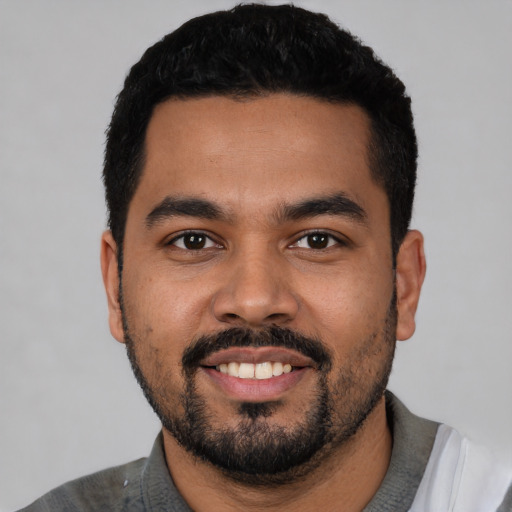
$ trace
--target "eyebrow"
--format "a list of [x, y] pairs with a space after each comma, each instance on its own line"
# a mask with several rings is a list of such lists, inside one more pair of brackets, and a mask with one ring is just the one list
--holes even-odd
[[331, 195], [311, 198], [292, 205], [285, 204], [278, 213], [279, 220], [298, 220], [323, 215], [328, 215], [343, 216], [362, 224], [366, 224], [367, 218], [367, 214], [363, 207], [343, 193], [339, 192]]
[[198, 198], [185, 198], [181, 197], [167, 196], [147, 215], [145, 221], [148, 230], [158, 223], [176, 216], [187, 216], [211, 220], [227, 220], [227, 214], [219, 207], [210, 201]]
[[[339, 192], [331, 195], [306, 199], [295, 204], [285, 204], [278, 208], [275, 218], [279, 224], [291, 220], [295, 221], [322, 215], [333, 215], [347, 217], [361, 224], [366, 224], [367, 214], [363, 207], [343, 193]], [[166, 196], [146, 217], [145, 222], [148, 229], [165, 220], [178, 216], [186, 216], [210, 220], [217, 220], [228, 221], [230, 217], [224, 210], [209, 200], [192, 197], [186, 197]]]

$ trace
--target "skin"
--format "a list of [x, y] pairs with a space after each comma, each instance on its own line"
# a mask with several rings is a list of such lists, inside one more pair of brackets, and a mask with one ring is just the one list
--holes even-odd
[[[378, 371], [385, 356], [383, 330], [395, 283], [397, 296], [396, 339], [405, 340], [415, 332], [414, 317], [425, 272], [422, 234], [409, 231], [397, 255], [396, 270], [392, 266], [388, 200], [384, 190], [371, 179], [367, 155], [369, 120], [360, 107], [327, 103], [311, 98], [279, 94], [243, 101], [219, 97], [168, 101], [156, 107], [146, 134], [146, 162], [141, 180], [129, 207], [123, 251], [124, 261], [122, 280], [125, 316], [136, 343], [138, 361], [149, 382], [166, 382], [165, 400], [181, 414], [177, 396], [183, 388], [180, 357], [194, 338], [234, 327], [259, 328], [275, 324], [321, 339], [332, 356], [333, 366], [327, 381], [331, 389], [336, 389], [336, 371], [352, 361], [362, 385]], [[341, 510], [361, 510], [376, 492], [388, 468], [392, 442], [383, 397], [351, 440], [329, 451], [318, 467], [299, 483], [271, 488], [252, 487], [234, 482], [214, 467], [191, 456], [164, 428], [164, 446], [169, 469], [179, 490], [193, 510]], [[266, 422], [291, 428], [300, 421], [315, 390], [318, 377], [314, 369], [308, 368], [301, 380], [276, 393], [281, 403]], [[195, 375], [196, 388], [207, 404], [212, 424], [236, 428], [241, 397], [220, 385], [200, 368]], [[117, 341], [124, 342], [117, 262], [117, 247], [109, 231], [102, 238], [102, 268], [108, 300], [110, 329]], [[343, 194], [362, 208], [363, 217], [324, 213], [293, 220], [282, 215], [283, 204], [294, 205], [312, 198], [328, 197], [335, 193]], [[197, 198], [211, 201], [226, 214], [221, 218], [209, 219], [186, 215], [162, 216], [148, 227], [148, 216], [167, 196]], [[189, 229], [206, 234], [210, 240], [202, 250], [188, 251], [179, 236]], [[330, 235], [327, 248], [312, 249], [306, 235], [314, 231]], [[373, 343], [363, 361], [356, 360], [362, 343]], [[338, 395], [340, 416], [343, 412], [343, 395]]]

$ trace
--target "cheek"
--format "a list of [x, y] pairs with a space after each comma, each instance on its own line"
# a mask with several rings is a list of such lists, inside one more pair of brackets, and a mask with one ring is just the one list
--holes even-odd
[[172, 279], [168, 272], [152, 269], [147, 272], [126, 273], [123, 277], [123, 292], [126, 315], [130, 330], [136, 333], [144, 341], [156, 347], [179, 347], [183, 349], [197, 333], [201, 315], [208, 301], [200, 286]]
[[346, 351], [354, 344], [379, 331], [385, 324], [388, 310], [393, 291], [392, 277], [388, 274], [375, 272], [370, 270], [366, 272], [356, 271], [347, 268], [342, 271], [334, 272], [327, 276], [303, 283], [301, 296], [306, 315], [310, 316], [313, 333], [322, 338], [337, 351]]

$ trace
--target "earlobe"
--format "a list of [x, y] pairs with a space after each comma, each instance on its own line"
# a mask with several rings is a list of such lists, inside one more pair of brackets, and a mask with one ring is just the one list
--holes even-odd
[[397, 256], [396, 271], [397, 309], [398, 309], [397, 330], [396, 335], [398, 340], [405, 340], [411, 337], [415, 330], [415, 315], [419, 300], [421, 289], [426, 271], [426, 264], [423, 243], [423, 236], [419, 231], [411, 230], [406, 235], [401, 245]]
[[107, 297], [107, 301], [109, 313], [109, 322], [110, 330], [114, 338], [120, 342], [124, 342], [124, 337], [122, 321], [122, 316], [119, 297], [119, 278], [118, 269], [117, 246], [110, 231], [105, 231], [102, 236], [101, 243], [101, 265], [103, 280]]

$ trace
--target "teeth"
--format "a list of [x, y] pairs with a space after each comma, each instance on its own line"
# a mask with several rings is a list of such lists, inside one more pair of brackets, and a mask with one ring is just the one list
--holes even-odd
[[283, 364], [279, 362], [275, 362], [273, 365], [273, 376], [278, 376], [282, 374], [283, 374]]
[[241, 363], [239, 366], [239, 372], [238, 377], [241, 378], [254, 378], [255, 372], [255, 368], [254, 364], [248, 363]]
[[227, 370], [228, 375], [238, 377], [239, 375], [239, 363], [235, 362], [230, 362], [227, 366]]
[[289, 373], [293, 370], [291, 364], [283, 364], [280, 362], [265, 362], [256, 364], [246, 363], [231, 362], [229, 363], [223, 363], [217, 366], [217, 370], [222, 373], [231, 376], [246, 379], [268, 379], [274, 376], [279, 376], [285, 373]]
[[256, 364], [255, 366], [255, 370], [254, 374], [256, 379], [267, 379], [273, 376], [273, 374], [272, 363], [268, 362], [263, 362], [265, 363]]

